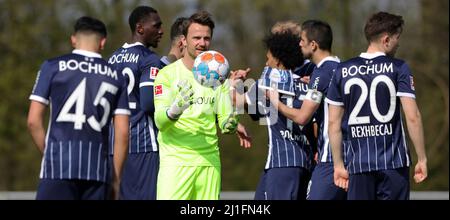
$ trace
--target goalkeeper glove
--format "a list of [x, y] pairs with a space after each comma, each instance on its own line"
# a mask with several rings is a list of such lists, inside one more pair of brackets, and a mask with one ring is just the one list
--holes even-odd
[[239, 122], [239, 118], [237, 112], [233, 112], [225, 122], [223, 126], [222, 133], [224, 134], [228, 134], [235, 133]]
[[170, 119], [174, 120], [178, 119], [183, 112], [191, 105], [193, 104], [193, 97], [194, 91], [193, 93], [192, 86], [185, 80], [178, 82], [177, 87], [178, 92], [174, 101], [167, 111], [167, 115]]

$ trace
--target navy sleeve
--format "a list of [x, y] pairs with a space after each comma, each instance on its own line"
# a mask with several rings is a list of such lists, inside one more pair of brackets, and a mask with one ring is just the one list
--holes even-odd
[[139, 87], [140, 87], [140, 106], [143, 111], [152, 116], [154, 115], [155, 108], [154, 105], [154, 100], [153, 91], [154, 81], [161, 67], [161, 63], [159, 58], [153, 54], [146, 57], [141, 65], [142, 74], [141, 75]]
[[47, 105], [49, 104], [50, 88], [50, 84], [54, 75], [55, 71], [53, 71], [52, 65], [47, 61], [42, 64], [42, 65], [37, 75], [35, 84], [33, 88], [32, 92], [29, 98], [31, 100], [37, 101]]

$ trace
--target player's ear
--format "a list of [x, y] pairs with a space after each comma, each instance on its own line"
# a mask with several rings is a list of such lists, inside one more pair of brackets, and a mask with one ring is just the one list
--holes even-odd
[[141, 23], [137, 23], [136, 26], [136, 32], [141, 35], [144, 34], [144, 29], [142, 24]]
[[77, 43], [76, 36], [75, 35], [71, 35], [71, 44], [73, 48], [76, 48], [76, 41]]
[[390, 38], [388, 34], [387, 33], [383, 33], [381, 37], [381, 42], [383, 46], [388, 47], [390, 42]]
[[101, 38], [99, 47], [101, 47], [98, 49], [103, 50], [106, 44], [106, 38]]
[[185, 47], [187, 46], [187, 40], [185, 36], [183, 35], [181, 39], [182, 46]]

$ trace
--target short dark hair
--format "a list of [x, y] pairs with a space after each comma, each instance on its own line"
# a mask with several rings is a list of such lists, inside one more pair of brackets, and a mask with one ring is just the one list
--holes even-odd
[[105, 24], [101, 21], [95, 18], [94, 18], [87, 16], [81, 16], [83, 17], [78, 18], [74, 26], [74, 33], [95, 33], [101, 36], [101, 37], [105, 37], [107, 36], [107, 32]]
[[211, 17], [211, 14], [208, 12], [203, 10], [195, 13], [189, 17], [189, 21], [183, 33], [184, 36], [187, 36], [188, 29], [192, 23], [196, 23], [207, 26], [211, 29], [211, 35], [212, 37], [214, 26], [215, 28], [215, 24]]
[[378, 38], [380, 34], [385, 33], [392, 35], [397, 33], [401, 33], [403, 28], [404, 22], [403, 17], [385, 12], [377, 12], [370, 17], [367, 21], [365, 25], [364, 30], [365, 36], [369, 43]]
[[147, 6], [138, 6], [133, 10], [128, 19], [130, 28], [133, 34], [135, 32], [136, 28], [136, 24], [145, 20], [151, 13], [155, 13], [156, 14], [158, 13], [157, 10], [151, 7]]
[[304, 30], [309, 41], [316, 41], [319, 46], [320, 49], [328, 51], [331, 51], [333, 38], [332, 30], [329, 24], [326, 22], [318, 20], [308, 20], [304, 22], [303, 21], [302, 28], [301, 26], [303, 32]]
[[170, 36], [170, 40], [173, 41], [174, 41], [175, 38], [181, 35], [183, 35], [184, 30], [187, 26], [189, 21], [189, 19], [185, 17], [178, 17], [172, 25], [171, 27]]
[[275, 58], [276, 58], [283, 64], [285, 68], [293, 70], [297, 67], [301, 66], [303, 64], [304, 60], [299, 44], [300, 40], [299, 36], [297, 34], [293, 33], [289, 30], [278, 33], [271, 33], [266, 36], [263, 40], [267, 48]]

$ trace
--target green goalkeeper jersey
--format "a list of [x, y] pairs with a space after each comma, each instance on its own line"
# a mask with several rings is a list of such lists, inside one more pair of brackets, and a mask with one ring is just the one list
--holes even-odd
[[[155, 121], [156, 125], [159, 129], [158, 138], [160, 149], [160, 162], [161, 166], [220, 166], [220, 159], [216, 126], [216, 119], [221, 129], [228, 118], [234, 111], [229, 93], [230, 86], [228, 80], [222, 85], [214, 90], [200, 85], [194, 78], [192, 71], [186, 68], [181, 59], [179, 60], [163, 68], [158, 74], [154, 83]], [[174, 101], [177, 94], [177, 83], [181, 80], [185, 80], [192, 85], [194, 93], [194, 103], [185, 110], [177, 120], [172, 120], [168, 117], [166, 112]]]

